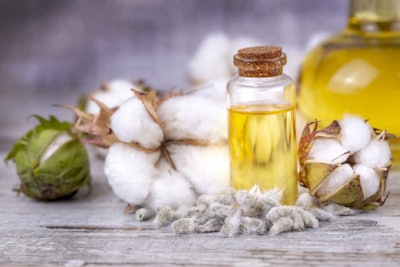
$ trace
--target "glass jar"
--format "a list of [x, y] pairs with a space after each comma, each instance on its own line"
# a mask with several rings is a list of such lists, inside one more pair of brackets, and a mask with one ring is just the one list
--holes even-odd
[[[343, 31], [321, 43], [308, 53], [303, 62], [299, 76], [298, 85], [299, 92], [298, 101], [299, 114], [306, 120], [319, 119], [321, 126], [327, 126], [333, 119], [341, 119], [344, 114], [358, 115], [368, 120], [372, 126], [400, 136], [400, 121], [398, 117], [400, 113], [400, 45], [400, 0], [349, 0], [350, 8], [347, 26]], [[391, 139], [390, 143], [394, 159], [393, 166], [400, 166], [400, 143], [398, 139]]]
[[295, 123], [295, 113], [296, 93], [294, 81], [288, 76], [283, 73], [283, 67], [286, 63], [286, 56], [280, 47], [268, 46], [242, 48], [234, 58], [234, 64], [238, 69], [239, 74], [229, 81], [227, 87], [228, 97], [230, 162], [231, 186], [236, 189], [249, 189], [258, 184], [261, 190], [279, 189], [284, 193], [281, 200], [282, 204], [294, 204], [297, 198], [298, 191], [297, 184], [297, 152]]

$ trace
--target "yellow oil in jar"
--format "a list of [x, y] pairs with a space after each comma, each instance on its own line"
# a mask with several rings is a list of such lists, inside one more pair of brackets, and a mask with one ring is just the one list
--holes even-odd
[[282, 204], [294, 204], [297, 198], [297, 163], [296, 156], [297, 150], [295, 128], [295, 109], [293, 105], [289, 104], [279, 104], [275, 105], [254, 105], [232, 106], [229, 110], [229, 131], [231, 166], [231, 184], [234, 189], [249, 189], [256, 184], [263, 190], [267, 190], [277, 188], [283, 191], [283, 195], [281, 201]]
[[[327, 126], [333, 119], [341, 119], [344, 114], [358, 115], [368, 120], [372, 126], [400, 136], [400, 42], [387, 42], [383, 39], [378, 38], [368, 41], [362, 40], [356, 44], [349, 44], [349, 39], [342, 37], [316, 48], [305, 58], [299, 79], [299, 93], [298, 104], [301, 115], [307, 120], [312, 120], [316, 118], [321, 121], [321, 126]], [[397, 165], [400, 161], [400, 140], [390, 140], [392, 153]]]

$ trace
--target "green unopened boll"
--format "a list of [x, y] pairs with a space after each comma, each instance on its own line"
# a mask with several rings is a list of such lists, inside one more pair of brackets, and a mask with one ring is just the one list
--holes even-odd
[[67, 198], [75, 194], [78, 190], [86, 185], [90, 186], [90, 167], [89, 160], [85, 146], [71, 130], [72, 126], [69, 122], [60, 122], [53, 115], [47, 120], [39, 116], [34, 116], [39, 120], [39, 124], [35, 128], [28, 132], [18, 140], [5, 158], [5, 162], [12, 160], [15, 162], [16, 167], [21, 183], [17, 191], [22, 193], [31, 198], [42, 200], [54, 200]]

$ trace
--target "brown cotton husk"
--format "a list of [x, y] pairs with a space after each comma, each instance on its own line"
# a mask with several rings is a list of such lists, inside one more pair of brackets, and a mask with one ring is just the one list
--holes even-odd
[[[300, 139], [298, 152], [300, 164], [305, 167], [300, 169], [300, 173], [299, 176], [300, 184], [310, 189], [310, 190], [314, 190], [316, 186], [320, 184], [323, 179], [334, 169], [334, 166], [327, 166], [323, 163], [314, 162], [310, 165], [311, 162], [309, 162], [308, 155], [316, 138], [323, 137], [332, 138], [336, 138], [336, 137], [340, 131], [340, 126], [336, 120], [332, 122], [332, 124], [325, 128], [318, 130], [318, 121], [317, 120], [307, 123], [303, 130], [301, 139]], [[314, 164], [314, 167], [309, 167]]]
[[156, 91], [154, 91], [152, 90], [147, 93], [138, 92], [138, 91], [132, 89], [132, 91], [135, 95], [137, 98], [141, 100], [145, 108], [150, 116], [155, 122], [161, 126], [162, 126], [160, 121], [158, 118], [156, 111]]
[[335, 164], [330, 164], [318, 162], [309, 161], [304, 164], [304, 167], [302, 173], [302, 177], [303, 185], [304, 185], [308, 188], [309, 188], [311, 194], [314, 195], [326, 179], [329, 174], [339, 165]]
[[332, 202], [343, 205], [347, 206], [356, 207], [362, 202], [363, 198], [363, 194], [360, 181], [360, 177], [357, 175], [355, 175], [347, 182], [340, 188], [335, 191], [332, 191], [329, 195], [318, 196], [321, 202]]
[[90, 114], [83, 111], [76, 107], [69, 105], [58, 105], [62, 107], [69, 109], [75, 113], [76, 117], [76, 121], [74, 127], [76, 131], [86, 134], [86, 137], [81, 140], [91, 144], [95, 145], [99, 147], [107, 148], [118, 140], [111, 130], [110, 123], [110, 119], [113, 114], [117, 108], [110, 108], [94, 98], [90, 97], [88, 98], [95, 102], [99, 107], [101, 111], [97, 114]]
[[[343, 205], [352, 208], [369, 210], [383, 205], [386, 199], [387, 195], [385, 197], [386, 184], [391, 164], [371, 168], [379, 178], [379, 185], [375, 193], [368, 197], [367, 193], [363, 192], [363, 185], [371, 192], [372, 188], [375, 191], [374, 183], [378, 184], [377, 180], [364, 181], [367, 179], [373, 179], [373, 177], [365, 175], [362, 181], [359, 174], [355, 172], [348, 179], [343, 172], [340, 179], [329, 176], [334, 170], [342, 164], [349, 164], [351, 168], [357, 164], [363, 164], [363, 162], [355, 162], [353, 154], [349, 152], [349, 156], [344, 162], [336, 163], [329, 163], [320, 161], [317, 157], [310, 158], [310, 153], [317, 138], [330, 139], [334, 139], [340, 143], [342, 139], [341, 132], [341, 121], [334, 120], [328, 127], [318, 129], [318, 121], [315, 120], [306, 124], [299, 143], [299, 152], [298, 150], [300, 164], [299, 181], [301, 185], [309, 189], [311, 195], [315, 197], [320, 203], [329, 202]], [[371, 127], [371, 138], [368, 143], [374, 140], [385, 140], [394, 136], [383, 130], [376, 129]], [[333, 179], [335, 186], [328, 186], [328, 179]], [[352, 153], [357, 153], [359, 150]], [[327, 147], [327, 153], [329, 152]]]

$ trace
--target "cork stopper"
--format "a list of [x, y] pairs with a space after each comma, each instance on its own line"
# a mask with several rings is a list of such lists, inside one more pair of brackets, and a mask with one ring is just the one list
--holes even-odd
[[283, 67], [287, 61], [285, 53], [282, 53], [282, 48], [277, 46], [257, 46], [255, 47], [251, 47], [240, 49], [234, 57], [234, 65], [239, 68], [239, 76], [250, 77], [270, 77], [280, 75], [283, 73]]

